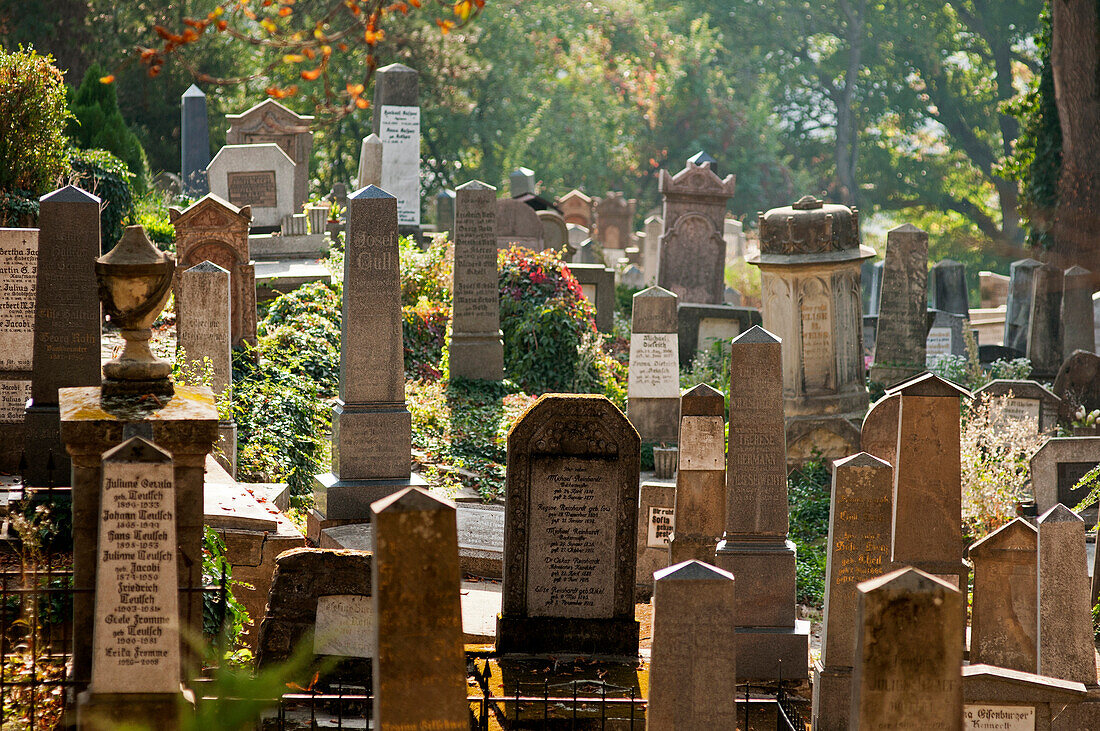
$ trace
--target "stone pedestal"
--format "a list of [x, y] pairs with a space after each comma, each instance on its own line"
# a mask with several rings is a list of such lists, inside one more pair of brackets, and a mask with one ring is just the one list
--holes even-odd
[[76, 714], [76, 728], [82, 731], [116, 731], [121, 728], [144, 728], [155, 718], [156, 729], [166, 731], [177, 731], [183, 727], [182, 718], [184, 709], [195, 706], [194, 692], [182, 688], [178, 694], [112, 693], [94, 693], [86, 691], [78, 694]]
[[628, 415], [643, 441], [675, 443], [677, 439], [680, 399], [678, 357], [678, 344], [677, 295], [659, 287], [651, 287], [633, 295], [633, 301], [628, 390]]
[[74, 569], [73, 650], [72, 676], [80, 689], [91, 680], [94, 615], [94, 596], [99, 560], [97, 555], [103, 453], [133, 436], [143, 436], [172, 455], [175, 501], [181, 647], [185, 678], [198, 669], [197, 660], [185, 638], [202, 634], [202, 593], [183, 589], [201, 587], [204, 461], [218, 437], [218, 421], [212, 393], [208, 388], [190, 388], [177, 385], [171, 399], [158, 408], [152, 399], [118, 406], [103, 405], [99, 387], [65, 388], [60, 390], [61, 434], [72, 461], [72, 488], [74, 539]]

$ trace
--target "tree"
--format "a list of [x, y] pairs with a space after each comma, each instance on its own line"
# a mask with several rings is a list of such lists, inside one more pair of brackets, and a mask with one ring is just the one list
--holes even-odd
[[73, 117], [70, 121], [68, 133], [81, 149], [101, 149], [110, 152], [123, 161], [133, 175], [134, 187], [139, 192], [146, 188], [147, 164], [145, 153], [137, 137], [126, 125], [119, 108], [115, 87], [99, 82], [106, 72], [97, 62], [89, 68], [74, 96], [71, 106]]

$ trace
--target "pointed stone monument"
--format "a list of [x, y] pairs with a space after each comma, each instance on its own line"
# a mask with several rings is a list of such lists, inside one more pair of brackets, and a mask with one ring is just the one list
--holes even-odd
[[669, 565], [693, 559], [713, 563], [717, 544], [722, 535], [725, 522], [725, 436], [724, 399], [721, 393], [707, 384], [700, 384], [683, 394], [680, 400], [679, 465], [677, 474], [675, 515], [677, 520], [669, 545]]
[[1062, 349], [1063, 340], [1061, 319], [1064, 275], [1062, 270], [1051, 264], [1043, 264], [1034, 271], [1031, 306], [1026, 341], [1026, 354], [1032, 365], [1031, 377], [1042, 380], [1054, 379], [1064, 359]]
[[1006, 307], [1006, 315], [1003, 345], [1018, 351], [1022, 354], [1026, 351], [1027, 335], [1029, 327], [1033, 283], [1035, 270], [1041, 266], [1040, 262], [1030, 258], [1014, 261], [1010, 266], [1010, 279]]
[[502, 335], [500, 323], [499, 288], [497, 269], [496, 223], [496, 188], [476, 180], [460, 186], [455, 192], [453, 314], [450, 350], [450, 377], [499, 381], [503, 379], [504, 371]]
[[1083, 683], [1087, 686], [1096, 686], [1097, 680], [1084, 521], [1060, 502], [1038, 518], [1038, 672], [1043, 675]]
[[928, 234], [909, 223], [889, 230], [879, 290], [875, 347], [870, 376], [872, 381], [889, 385], [923, 371], [925, 362], [925, 338], [927, 330], [927, 286]]
[[209, 123], [207, 115], [206, 95], [193, 83], [184, 93], [181, 98], [181, 174], [184, 190], [189, 196], [201, 196], [209, 192], [209, 185], [205, 173], [210, 161]]
[[382, 170], [384, 162], [384, 146], [377, 134], [373, 133], [362, 139], [358, 171], [358, 179], [360, 188], [372, 185], [381, 187]]

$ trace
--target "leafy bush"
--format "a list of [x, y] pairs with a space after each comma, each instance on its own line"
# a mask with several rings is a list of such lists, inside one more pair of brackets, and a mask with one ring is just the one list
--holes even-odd
[[133, 196], [129, 181], [133, 176], [123, 162], [109, 152], [102, 150], [82, 150], [71, 152], [70, 163], [73, 173], [73, 183], [99, 197], [102, 201], [101, 220], [101, 238], [103, 251], [109, 250], [121, 238], [124, 223], [132, 218], [133, 210]]
[[421, 250], [411, 238], [401, 237], [400, 242], [401, 294], [403, 306], [416, 306], [422, 298], [430, 302], [445, 305], [449, 311], [451, 304], [451, 290], [453, 279], [452, 270], [453, 258], [448, 255], [448, 244], [444, 241], [435, 241], [425, 250]]
[[[10, 52], [0, 48], [0, 191], [9, 195], [24, 190], [28, 199], [44, 194], [54, 187], [67, 168], [66, 154], [68, 145], [64, 135], [64, 125], [70, 115], [66, 106], [65, 88], [61, 72], [53, 65], [51, 56], [41, 56], [31, 48]], [[3, 218], [7, 218], [6, 208]]]
[[448, 338], [448, 327], [451, 317], [450, 307], [438, 302], [433, 302], [422, 296], [415, 305], [402, 307], [403, 324], [404, 368], [406, 378], [435, 380], [443, 375], [442, 365]]
[[115, 85], [101, 83], [100, 78], [106, 76], [106, 70], [95, 62], [87, 71], [72, 101], [71, 108], [72, 114], [67, 132], [80, 149], [96, 149], [108, 151], [124, 162], [131, 174], [134, 187], [139, 193], [146, 190], [147, 163], [145, 153], [137, 137], [127, 126], [119, 109]]
[[799, 602], [819, 607], [823, 605], [831, 490], [831, 474], [827, 463], [819, 458], [807, 462], [788, 477], [788, 499], [790, 514], [790, 537], [797, 550], [796, 589]]
[[145, 195], [135, 203], [133, 219], [135, 224], [143, 226], [151, 241], [162, 250], [175, 253], [175, 231], [168, 212], [168, 201], [162, 194]]

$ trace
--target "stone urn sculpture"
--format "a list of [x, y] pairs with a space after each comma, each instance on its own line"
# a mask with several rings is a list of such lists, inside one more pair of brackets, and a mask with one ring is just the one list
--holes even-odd
[[175, 392], [170, 378], [171, 364], [155, 357], [150, 348], [151, 326], [163, 308], [170, 294], [176, 262], [174, 258], [156, 248], [148, 238], [142, 226], [129, 226], [116, 246], [107, 254], [96, 260], [95, 271], [99, 287], [99, 297], [111, 321], [119, 326], [125, 343], [123, 352], [103, 366], [104, 379], [102, 393], [104, 397], [135, 396], [150, 394], [159, 397], [169, 397]]

